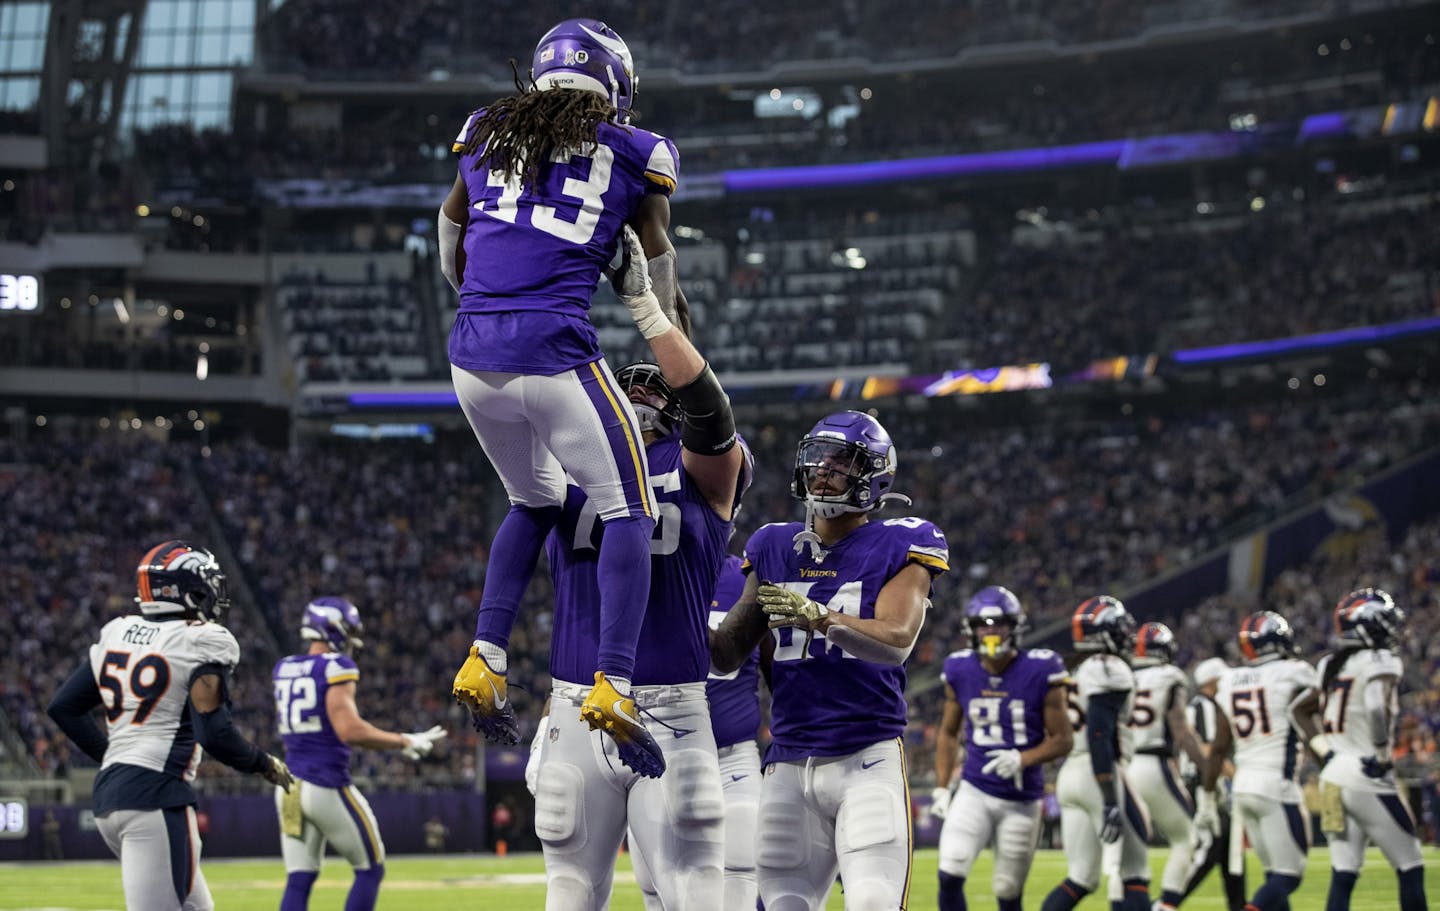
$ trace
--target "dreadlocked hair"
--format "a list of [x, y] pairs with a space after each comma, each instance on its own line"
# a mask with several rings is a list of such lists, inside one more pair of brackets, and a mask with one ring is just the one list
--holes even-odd
[[1350, 656], [1361, 649], [1356, 645], [1347, 645], [1332, 652], [1326, 667], [1320, 687], [1322, 694], [1328, 692], [1334, 682], [1337, 678]]
[[528, 86], [521, 82], [514, 59], [510, 60], [518, 94], [495, 101], [475, 123], [462, 149], [461, 155], [474, 155], [482, 149], [487, 151], [474, 162], [473, 169], [501, 172], [508, 181], [519, 177], [524, 183], [534, 183], [557, 149], [584, 155], [592, 154], [598, 142], [598, 124], [613, 117], [618, 111], [606, 99], [593, 92], [571, 89], [538, 90], [532, 79]]

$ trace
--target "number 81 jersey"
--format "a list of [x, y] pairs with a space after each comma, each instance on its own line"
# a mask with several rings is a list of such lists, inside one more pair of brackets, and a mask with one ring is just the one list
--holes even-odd
[[997, 675], [990, 675], [972, 649], [951, 653], [943, 664], [942, 679], [952, 690], [961, 708], [965, 731], [963, 779], [988, 794], [1007, 800], [1036, 800], [1044, 794], [1044, 767], [1036, 764], [1024, 770], [1021, 788], [1016, 787], [1013, 779], [982, 771], [991, 750], [1014, 749], [1022, 752], [1038, 745], [1044, 738], [1044, 704], [1051, 686], [1067, 684], [1069, 675], [1060, 657], [1049, 649], [1024, 649]]
[[286, 657], [277, 662], [273, 672], [278, 728], [285, 746], [287, 766], [297, 778], [316, 785], [337, 788], [350, 784], [349, 765], [351, 750], [335, 733], [326, 711], [326, 699], [329, 686], [357, 681], [360, 673], [352, 657], [340, 653], [329, 652], [321, 654], [305, 654]]
[[90, 647], [89, 657], [105, 710], [109, 741], [102, 766], [102, 775], [114, 765], [127, 765], [162, 773], [187, 782], [193, 780], [200, 756], [189, 715], [189, 685], [197, 669], [213, 665], [218, 673], [227, 674], [239, 663], [239, 646], [230, 631], [215, 623], [196, 620], [152, 620], [136, 614], [113, 619], [103, 627], [98, 642]]

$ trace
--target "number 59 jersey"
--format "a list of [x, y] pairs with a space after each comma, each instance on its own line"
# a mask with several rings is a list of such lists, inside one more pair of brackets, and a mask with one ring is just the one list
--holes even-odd
[[1302, 659], [1278, 658], [1263, 663], [1230, 669], [1222, 676], [1216, 701], [1229, 720], [1234, 741], [1234, 762], [1236, 769], [1232, 790], [1236, 793], [1249, 793], [1289, 802], [1299, 801], [1302, 797], [1297, 779], [1301, 736], [1291, 720], [1290, 704], [1305, 690], [1316, 686], [1318, 681], [1315, 669]]
[[151, 620], [137, 614], [114, 618], [103, 627], [98, 641], [90, 647], [89, 657], [105, 710], [109, 740], [102, 765], [102, 772], [120, 764], [156, 771], [187, 782], [194, 779], [201, 751], [195, 740], [189, 712], [189, 689], [192, 676], [202, 667], [212, 666], [216, 672], [227, 676], [239, 662], [240, 648], [230, 631], [216, 623], [196, 620]]
[[335, 734], [326, 710], [326, 698], [330, 686], [358, 681], [359, 671], [350, 655], [328, 652], [321, 654], [294, 655], [281, 659], [275, 666], [272, 677], [276, 706], [278, 729], [284, 742], [286, 764], [297, 778], [316, 785], [337, 788], [350, 784], [350, 747]]

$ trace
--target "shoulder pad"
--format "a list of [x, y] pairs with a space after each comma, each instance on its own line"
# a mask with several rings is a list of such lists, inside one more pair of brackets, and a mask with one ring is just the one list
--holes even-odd
[[197, 657], [201, 663], [216, 663], [233, 669], [238, 665], [241, 655], [238, 643], [232, 633], [225, 627], [213, 622], [203, 622], [187, 628], [192, 631], [190, 636], [197, 653]]

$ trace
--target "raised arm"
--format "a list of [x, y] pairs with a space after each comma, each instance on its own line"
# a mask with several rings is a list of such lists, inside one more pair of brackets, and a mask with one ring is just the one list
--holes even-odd
[[651, 193], [643, 198], [632, 220], [642, 242], [647, 262], [647, 269], [662, 310], [674, 325], [688, 338], [692, 335], [688, 304], [679, 286], [676, 265], [676, 252], [668, 236], [671, 217], [669, 198], [661, 194]]

